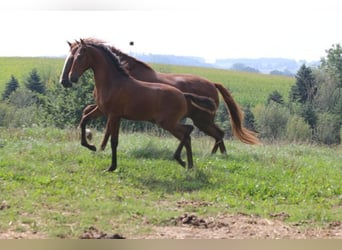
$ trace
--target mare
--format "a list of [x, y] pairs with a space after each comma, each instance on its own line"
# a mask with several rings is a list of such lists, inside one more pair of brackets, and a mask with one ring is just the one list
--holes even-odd
[[[218, 92], [220, 92], [227, 107], [229, 112], [234, 136], [243, 142], [249, 144], [260, 144], [259, 140], [254, 135], [254, 134], [243, 126], [243, 113], [238, 105], [234, 100], [231, 94], [222, 84], [212, 82], [204, 78], [188, 74], [174, 74], [155, 72], [150, 66], [143, 62], [120, 51], [113, 46], [108, 46], [119, 58], [122, 64], [132, 77], [147, 82], [157, 82], [176, 87], [183, 92], [190, 93], [211, 98], [215, 101], [217, 108], [219, 105], [219, 97]], [[195, 126], [208, 135], [215, 138], [215, 143], [212, 149], [212, 153], [216, 153], [217, 149], [220, 148], [221, 153], [225, 153], [226, 149], [223, 141], [224, 133], [214, 122], [215, 117], [215, 113], [207, 113], [200, 110], [192, 109], [186, 116], [192, 119]], [[83, 111], [83, 119], [89, 120], [103, 115], [99, 109], [96, 109], [96, 105], [92, 104], [87, 106]], [[71, 66], [72, 56], [66, 59], [61, 78], [61, 83], [65, 86], [70, 86], [68, 76]], [[85, 128], [82, 131], [82, 145], [92, 150], [97, 148], [87, 143], [85, 135]], [[104, 149], [108, 139], [109, 134], [106, 134], [101, 145], [101, 149]], [[105, 43], [96, 39], [89, 38], [84, 41], [100, 43]], [[69, 43], [71, 49], [78, 46], [78, 42], [73, 43]], [[90, 112], [95, 109], [98, 112]]]
[[[154, 123], [166, 130], [179, 139], [180, 143], [174, 154], [174, 158], [183, 166], [186, 166], [185, 162], [181, 158], [181, 151], [184, 145], [186, 149], [187, 160], [187, 167], [192, 168], [193, 164], [190, 133], [191, 134], [194, 126], [181, 124], [180, 121], [189, 112], [193, 110], [200, 110], [206, 113], [214, 113], [217, 107], [215, 103], [212, 99], [195, 95], [190, 93], [184, 93], [174, 87], [165, 84], [144, 82], [135, 79], [129, 75], [127, 71], [123, 68], [117, 56], [104, 44], [80, 40], [79, 45], [73, 48], [70, 52], [72, 56], [71, 68], [69, 74], [70, 83], [77, 82], [80, 76], [88, 69], [92, 69], [94, 73], [95, 84], [94, 95], [96, 102], [96, 107], [90, 113], [99, 111], [107, 117], [106, 134], [111, 135], [112, 161], [108, 171], [116, 170], [117, 164], [117, 151], [120, 122], [121, 118], [132, 120], [149, 121]], [[85, 129], [85, 123], [86, 119], [81, 120], [81, 127]]]

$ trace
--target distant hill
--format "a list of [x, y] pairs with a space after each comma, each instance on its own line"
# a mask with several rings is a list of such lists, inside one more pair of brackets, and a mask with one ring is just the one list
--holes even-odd
[[143, 61], [150, 63], [168, 64], [189, 66], [206, 67], [226, 69], [230, 69], [240, 71], [253, 72], [257, 72], [265, 74], [280, 75], [292, 76], [296, 74], [301, 65], [305, 63], [310, 66], [315, 66], [319, 65], [319, 62], [315, 62], [297, 61], [293, 59], [277, 58], [268, 58], [250, 59], [246, 58], [228, 59], [218, 59], [213, 63], [207, 63], [204, 58], [198, 57], [177, 56], [173, 55], [145, 54], [133, 54], [132, 56], [136, 57]]
[[208, 67], [214, 67], [214, 65], [212, 64], [206, 63], [204, 58], [198, 57], [179, 56], [171, 55], [151, 54], [133, 54], [131, 55], [143, 61], [148, 63], [167, 64], [178, 65], [187, 66]]
[[237, 63], [245, 65], [249, 67], [254, 68], [258, 70], [263, 73], [269, 73], [276, 70], [280, 72], [283, 71], [287, 71], [292, 73], [296, 73], [300, 66], [306, 62], [302, 61], [297, 62], [297, 61], [293, 59], [273, 58], [261, 58], [257, 59], [220, 59], [216, 60], [216, 65], [222, 68], [230, 68]]

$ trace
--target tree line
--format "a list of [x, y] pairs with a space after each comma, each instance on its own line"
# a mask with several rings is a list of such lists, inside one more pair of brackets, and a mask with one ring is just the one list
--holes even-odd
[[[321, 64], [317, 67], [312, 68], [303, 64], [295, 76], [295, 83], [290, 90], [289, 95], [286, 99], [277, 91], [270, 93], [265, 103], [252, 107], [248, 105], [244, 107], [245, 115], [245, 126], [250, 129], [256, 131], [263, 140], [276, 141], [281, 140], [303, 142], [312, 142], [328, 144], [341, 144], [342, 122], [342, 48], [340, 44], [336, 44], [326, 51], [327, 55], [321, 60]], [[48, 83], [45, 79], [41, 78], [37, 69], [33, 69], [21, 85], [13, 74], [7, 83], [1, 96], [0, 107], [0, 126], [6, 127], [45, 126], [54, 126], [60, 128], [74, 127], [78, 125], [83, 109], [86, 104], [94, 103], [93, 92], [93, 76], [91, 71], [87, 71], [72, 88], [66, 89], [55, 79]], [[162, 132], [155, 126], [146, 122], [133, 122], [123, 120], [122, 129], [132, 131], [141, 131], [152, 130]], [[223, 103], [221, 103], [216, 118], [216, 123], [225, 130], [227, 136], [231, 136], [230, 124], [227, 117], [229, 116]], [[105, 122], [105, 117], [92, 122], [91, 127], [102, 128]]]
[[342, 129], [342, 48], [340, 44], [336, 44], [326, 51], [327, 56], [321, 59], [321, 64], [317, 67], [313, 68], [302, 65], [295, 76], [296, 81], [290, 90], [287, 102], [280, 93], [276, 91], [270, 94], [265, 105], [260, 105], [254, 108], [254, 112], [257, 130], [262, 137], [273, 140], [285, 139], [291, 141], [301, 141], [314, 142], [326, 144], [341, 144]]

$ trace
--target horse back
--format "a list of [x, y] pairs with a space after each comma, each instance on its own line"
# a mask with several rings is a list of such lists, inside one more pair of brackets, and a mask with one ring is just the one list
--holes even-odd
[[158, 73], [158, 79], [165, 84], [170, 85], [178, 89], [183, 92], [188, 93], [192, 93], [200, 96], [204, 96], [212, 98], [215, 102], [217, 106], [219, 102], [219, 97], [214, 83], [204, 78], [198, 76], [187, 74], [170, 74]]
[[174, 117], [179, 119], [186, 115], [187, 111], [187, 101], [180, 90], [171, 86], [159, 83], [153, 83], [134, 80], [133, 82], [125, 85], [125, 89], [121, 93], [122, 102], [125, 102], [123, 113], [123, 118], [135, 120], [144, 120], [156, 122], [156, 121], [168, 119], [168, 117]]

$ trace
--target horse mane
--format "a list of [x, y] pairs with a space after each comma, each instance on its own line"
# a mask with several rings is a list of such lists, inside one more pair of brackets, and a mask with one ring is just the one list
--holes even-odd
[[[134, 64], [138, 64], [154, 72], [154, 69], [149, 65], [144, 62], [137, 59], [123, 52], [112, 45], [110, 45], [106, 42], [103, 40], [97, 38], [93, 38], [92, 37], [88, 38], [82, 39], [86, 44], [104, 46], [108, 48], [115, 56], [119, 58], [120, 63], [122, 68], [128, 69], [132, 69]], [[126, 70], [127, 74], [129, 74], [127, 70]]]
[[123, 64], [125, 68], [133, 68], [132, 65], [133, 64], [139, 64], [148, 69], [152, 71], [154, 71], [154, 69], [149, 65], [142, 61], [138, 60], [138, 59], [127, 54], [118, 49], [112, 45], [109, 46], [112, 51], [112, 52], [116, 53], [120, 60]]
[[114, 65], [119, 72], [128, 77], [130, 77], [130, 75], [123, 65], [119, 57], [116, 53], [112, 51], [110, 46], [106, 44], [107, 43], [99, 39], [93, 38], [85, 38], [87, 39], [82, 39], [86, 44], [94, 47], [102, 51], [110, 60]]

